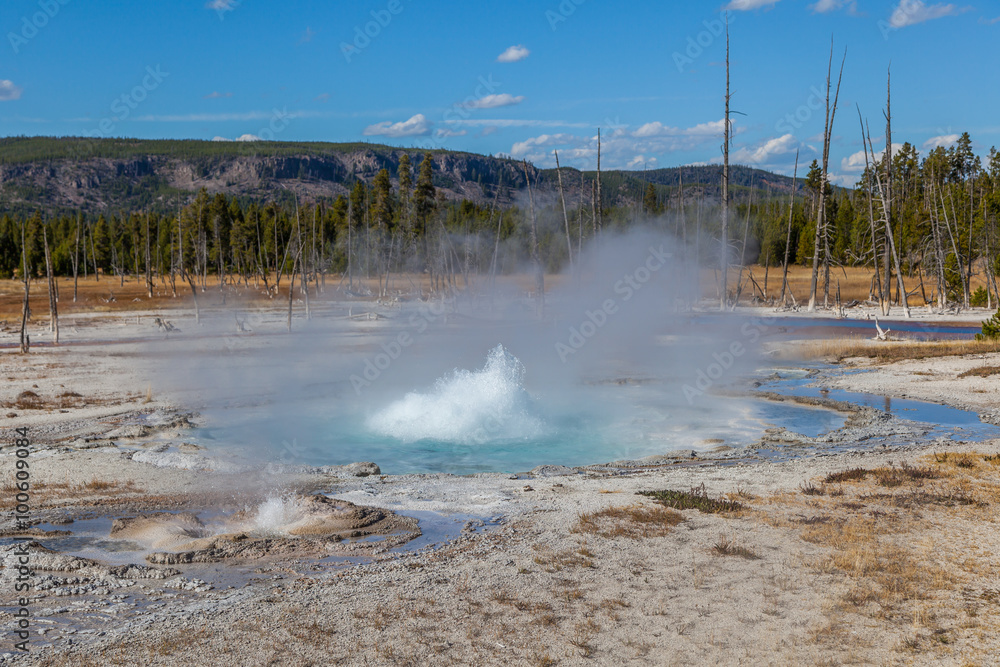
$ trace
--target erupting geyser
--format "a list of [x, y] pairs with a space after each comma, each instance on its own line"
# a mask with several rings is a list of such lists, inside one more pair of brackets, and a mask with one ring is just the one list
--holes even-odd
[[480, 444], [490, 441], [526, 440], [543, 436], [548, 430], [544, 421], [535, 414], [534, 401], [523, 385], [525, 370], [523, 364], [500, 344], [489, 352], [484, 368], [473, 371], [457, 369], [437, 380], [431, 391], [410, 393], [372, 416], [366, 425], [373, 433], [407, 442], [430, 440], [455, 444]]

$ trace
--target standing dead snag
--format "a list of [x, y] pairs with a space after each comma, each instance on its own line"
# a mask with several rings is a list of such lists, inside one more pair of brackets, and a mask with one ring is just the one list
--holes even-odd
[[597, 162], [596, 193], [595, 202], [596, 207], [595, 230], [595, 234], [603, 230], [603, 203], [601, 185], [601, 131], [598, 127]]
[[544, 275], [540, 260], [538, 243], [537, 230], [530, 175], [526, 159], [523, 164], [527, 185], [529, 198], [531, 258], [533, 266], [535, 281], [535, 289], [539, 316], [544, 315]]
[[[799, 158], [799, 152], [797, 149], [793, 177], [792, 187], [789, 199], [789, 209], [788, 222], [786, 236], [786, 244], [783, 265], [783, 272], [781, 296], [779, 300], [783, 306], [785, 303], [786, 290], [788, 286], [787, 277], [790, 248], [794, 203], [794, 198], [797, 181], [797, 166]], [[794, 295], [791, 296], [794, 304]], [[790, 290], [787, 291], [791, 294]]]
[[569, 265], [572, 273], [573, 268], [573, 252], [569, 224], [562, 181], [560, 164], [559, 163], [558, 152], [554, 151], [557, 169], [558, 182], [561, 202], [564, 219]]
[[[817, 216], [811, 279], [810, 296], [808, 307], [808, 312], [814, 312], [816, 307], [817, 288], [821, 243], [825, 250], [828, 246], [826, 235], [826, 192], [828, 180], [828, 171], [830, 147], [833, 126], [838, 103], [843, 71], [847, 52], [845, 48], [832, 108], [830, 102], [833, 48], [832, 39], [826, 88], [825, 122], [822, 166], [819, 199], [819, 208]], [[829, 253], [824, 253], [824, 270], [828, 272]]]
[[726, 27], [726, 83], [724, 133], [723, 156], [724, 156], [722, 182], [722, 205], [720, 243], [721, 286], [720, 293], [720, 310], [725, 311], [727, 306], [728, 260], [728, 229], [729, 207], [729, 149], [731, 132], [730, 119], [730, 102], [731, 98], [730, 85], [730, 47], [728, 21], [727, 14]]
[[59, 340], [59, 333], [56, 286], [52, 268], [52, 264], [49, 246], [47, 239], [47, 230], [43, 225], [43, 235], [44, 251], [46, 266], [48, 293], [50, 313], [50, 330], [53, 334], [53, 340], [54, 344], [58, 344]]
[[[883, 203], [885, 210], [885, 218], [887, 239], [897, 277], [897, 286], [900, 300], [907, 320], [911, 317], [908, 301], [908, 296], [905, 286], [902, 273], [900, 259], [895, 243], [892, 225], [892, 144], [891, 121], [891, 73], [887, 73], [887, 109], [885, 115], [887, 124], [886, 133], [885, 167], [886, 171], [886, 183], [883, 193]], [[886, 276], [886, 289], [888, 293], [888, 276]]]
[[26, 330], [27, 322], [30, 316], [29, 289], [29, 277], [27, 259], [26, 236], [25, 230], [26, 222], [22, 220], [21, 227], [22, 271], [24, 286], [24, 297], [22, 311], [22, 318], [20, 332], [20, 350], [24, 355], [30, 351], [30, 338]]

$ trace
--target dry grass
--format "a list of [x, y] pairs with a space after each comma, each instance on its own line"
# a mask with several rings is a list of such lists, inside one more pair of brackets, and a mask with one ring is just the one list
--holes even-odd
[[64, 391], [53, 397], [45, 397], [31, 390], [26, 390], [19, 393], [13, 400], [0, 402], [0, 407], [7, 409], [34, 410], [48, 410], [74, 408], [78, 408], [87, 406], [104, 405], [111, 403], [110, 399], [87, 398], [74, 391]]
[[[80, 484], [35, 482], [31, 484], [32, 501], [36, 503], [42, 501], [51, 503], [66, 500], [70, 500], [98, 495], [102, 495], [139, 494], [144, 493], [144, 489], [137, 486], [133, 480], [122, 481], [95, 478]], [[13, 507], [16, 503], [15, 497], [18, 491], [12, 482], [10, 482], [0, 488], [0, 508]]]
[[[872, 469], [856, 468], [829, 474], [825, 477], [824, 482], [829, 483], [859, 482], [865, 480], [870, 476], [875, 479], [879, 485], [887, 487], [897, 487], [908, 481], [937, 479], [944, 476], [942, 472], [926, 466], [916, 467], [903, 463], [900, 467], [886, 466]], [[803, 492], [808, 493], [803, 487]]]
[[749, 560], [756, 560], [760, 558], [759, 554], [753, 550], [745, 546], [739, 544], [730, 538], [725, 536], [720, 536], [719, 540], [715, 544], [712, 549], [714, 554], [724, 556], [734, 556], [743, 558]]
[[706, 487], [703, 483], [700, 487], [693, 488], [689, 491], [668, 490], [654, 491], [644, 491], [639, 494], [644, 495], [667, 507], [679, 510], [696, 509], [702, 512], [714, 514], [719, 513], [731, 513], [743, 511], [746, 507], [736, 500], [728, 499], [713, 499], [709, 497]]
[[673, 527], [685, 520], [679, 512], [663, 507], [646, 507], [638, 505], [624, 507], [611, 507], [597, 512], [581, 514], [573, 532], [593, 534], [610, 539], [622, 537], [633, 539], [653, 537], [662, 537], [668, 534]]
[[958, 375], [959, 378], [972, 377], [980, 377], [984, 378], [999, 374], [1000, 374], [1000, 366], [982, 366], [963, 372]]
[[1000, 341], [953, 340], [943, 341], [877, 341], [859, 338], [847, 338], [811, 341], [794, 348], [794, 356], [810, 359], [821, 359], [839, 362], [849, 358], [869, 358], [880, 364], [906, 360], [995, 353], [1000, 352]]

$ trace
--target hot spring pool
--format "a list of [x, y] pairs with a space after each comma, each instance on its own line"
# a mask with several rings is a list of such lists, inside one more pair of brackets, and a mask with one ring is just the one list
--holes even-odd
[[318, 396], [282, 406], [282, 420], [244, 415], [238, 424], [202, 430], [200, 436], [211, 442], [240, 442], [243, 455], [277, 462], [322, 466], [374, 460], [386, 474], [429, 473], [524, 472], [543, 464], [576, 466], [642, 458], [684, 450], [704, 450], [724, 444], [735, 448], [755, 441], [768, 426], [782, 426], [811, 437], [843, 426], [844, 416], [833, 411], [764, 400], [715, 397], [689, 405], [676, 382], [657, 379], [639, 382], [583, 382], [572, 390], [531, 387], [524, 364], [500, 344], [495, 346], [478, 369], [456, 369], [445, 373], [432, 384], [357, 407], [351, 400]]

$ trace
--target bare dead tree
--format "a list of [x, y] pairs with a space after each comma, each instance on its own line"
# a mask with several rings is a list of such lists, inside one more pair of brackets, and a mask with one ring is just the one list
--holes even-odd
[[719, 294], [719, 310], [725, 310], [727, 299], [726, 291], [729, 281], [729, 142], [732, 129], [729, 119], [729, 102], [732, 97], [729, 90], [729, 16], [727, 13], [726, 18], [726, 119], [722, 134], [722, 230], [719, 234], [719, 264], [722, 273]]
[[30, 350], [30, 337], [27, 333], [26, 329], [28, 320], [30, 316], [29, 288], [29, 276], [27, 258], [26, 235], [26, 222], [22, 220], [21, 225], [22, 272], [24, 287], [24, 296], [22, 310], [22, 318], [20, 332], [20, 350], [22, 354], [27, 354]]
[[544, 276], [542, 266], [540, 261], [535, 213], [530, 175], [528, 168], [527, 161], [523, 160], [523, 165], [527, 183], [529, 197], [531, 261], [532, 261], [535, 281], [535, 289], [539, 316], [544, 315]]
[[554, 151], [557, 168], [558, 183], [564, 221], [568, 255], [568, 259], [571, 273], [573, 269], [573, 253], [566, 205], [563, 188], [563, 183], [561, 175], [561, 169], [558, 155], [558, 151]]
[[148, 298], [153, 299], [152, 265], [151, 259], [150, 228], [150, 215], [147, 211], [146, 217], [145, 234], [145, 274], [148, 294]]
[[730, 87], [730, 45], [728, 21], [727, 13], [726, 26], [726, 82], [724, 132], [723, 157], [724, 155], [722, 182], [722, 205], [720, 243], [720, 268], [721, 272], [720, 285], [720, 311], [726, 310], [727, 304], [728, 260], [728, 233], [729, 211], [729, 151], [731, 130], [730, 111], [731, 92]]
[[50, 315], [50, 330], [53, 334], [53, 344], [59, 344], [59, 334], [58, 313], [56, 285], [53, 270], [49, 245], [47, 239], [47, 229], [43, 224], [43, 235], [44, 251], [46, 264], [47, 280]]
[[[817, 286], [821, 246], [821, 242], [826, 243], [826, 196], [830, 147], [832, 133], [847, 52], [846, 47], [842, 62], [832, 109], [830, 103], [830, 97], [833, 51], [833, 42], [831, 38], [831, 46], [826, 87], [825, 122], [819, 204], [815, 237], [809, 302], [808, 307], [808, 312], [814, 312], [816, 307]], [[827, 274], [829, 269], [829, 253], [824, 253], [824, 267]]]
[[[889, 246], [897, 278], [897, 287], [901, 304], [903, 308], [905, 317], [909, 319], [911, 315], [908, 303], [908, 294], [905, 286], [900, 259], [895, 243], [892, 221], [892, 204], [893, 192], [892, 169], [892, 143], [891, 120], [891, 68], [887, 73], [887, 108], [884, 115], [886, 120], [886, 148], [885, 152], [886, 184], [883, 193], [883, 203], [885, 210], [886, 233], [888, 238]], [[872, 148], [870, 136], [869, 137], [869, 148]]]
[[786, 237], [786, 243], [783, 263], [782, 286], [779, 302], [783, 305], [785, 304], [785, 297], [788, 286], [787, 276], [790, 250], [792, 225], [794, 206], [794, 198], [797, 182], [797, 166], [799, 158], [799, 152], [797, 149], [796, 156], [792, 187], [789, 198], [789, 210]]
[[735, 310], [742, 292], [742, 281], [745, 259], [746, 247], [748, 239], [750, 218], [753, 201], [753, 184], [755, 175], [752, 171], [751, 176], [750, 191], [745, 219], [744, 232], [741, 248], [740, 260], [738, 276], [736, 287], [737, 291], [731, 309]]
[[603, 202], [601, 184], [601, 128], [598, 129], [597, 164], [596, 193], [596, 209], [597, 213], [596, 220], [596, 232], [601, 232], [603, 229]]
[[79, 256], [80, 234], [80, 230], [82, 222], [82, 215], [78, 214], [75, 235], [75, 240], [74, 253], [72, 256], [72, 264], [74, 284], [73, 301], [76, 302], [78, 298], [78, 274]]
[[[875, 166], [875, 153], [869, 131], [863, 139], [867, 141], [865, 146], [866, 158], [866, 167], [872, 170], [883, 213], [882, 220], [887, 238], [887, 245], [888, 253], [892, 258], [899, 283], [899, 288], [903, 303], [905, 316], [909, 318], [910, 314], [906, 299], [906, 293], [899, 265], [899, 260], [896, 251], [891, 226], [889, 222], [890, 208], [888, 201], [889, 197]], [[889, 299], [882, 299], [882, 312], [884, 316], [889, 314], [890, 304]], [[884, 295], [888, 296], [888, 287]], [[871, 155], [871, 163], [869, 163], [869, 155]]]

